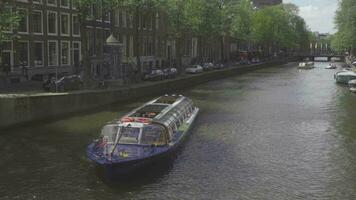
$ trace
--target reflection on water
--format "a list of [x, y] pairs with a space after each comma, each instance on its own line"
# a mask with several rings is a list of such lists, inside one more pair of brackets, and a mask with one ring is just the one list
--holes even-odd
[[150, 98], [144, 99], [125, 105], [111, 105], [94, 111], [55, 121], [38, 123], [13, 130], [1, 131], [0, 140], [0, 199], [114, 199], [343, 199], [356, 199], [356, 95], [348, 92], [347, 88], [335, 84], [333, 80], [334, 70], [326, 70], [327, 63], [318, 63], [314, 70], [299, 70], [293, 65], [264, 69], [241, 76], [207, 83], [182, 92], [191, 98], [202, 109], [189, 139], [175, 158], [162, 165], [155, 164], [146, 169], [146, 173], [138, 174], [133, 178], [113, 181], [101, 177], [94, 166], [86, 159], [85, 148], [97, 135], [101, 127], [105, 122], [123, 114], [143, 103]]

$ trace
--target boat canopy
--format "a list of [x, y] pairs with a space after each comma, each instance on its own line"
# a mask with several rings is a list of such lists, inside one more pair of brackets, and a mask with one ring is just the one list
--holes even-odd
[[145, 124], [142, 126], [131, 126], [131, 124], [127, 125], [119, 124], [108, 124], [104, 126], [101, 133], [102, 139], [106, 144], [116, 144], [114, 143], [122, 144], [126, 144], [149, 145], [163, 145], [167, 144], [167, 134], [165, 129], [162, 125], [156, 124]]
[[180, 118], [184, 113], [188, 113], [185, 111], [192, 110], [193, 108], [193, 104], [192, 100], [186, 97], [181, 97], [179, 100], [172, 104], [172, 107], [167, 111], [162, 113], [155, 118], [154, 117], [154, 121], [162, 124], [166, 126], [169, 126]]

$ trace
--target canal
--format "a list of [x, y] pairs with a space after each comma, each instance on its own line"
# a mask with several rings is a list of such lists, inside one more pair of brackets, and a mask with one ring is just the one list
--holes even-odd
[[333, 77], [334, 71], [323, 69], [328, 63], [318, 63], [317, 68], [307, 71], [300, 71], [292, 64], [264, 69], [231, 78], [206, 83], [181, 92], [193, 99], [196, 105], [201, 108], [201, 112], [193, 128], [188, 141], [172, 161], [158, 166], [148, 168], [146, 173], [126, 181], [109, 181], [98, 176], [95, 168], [86, 158], [85, 150], [88, 143], [94, 139], [104, 123], [140, 105], [152, 97], [123, 105], [112, 105], [93, 111], [53, 121], [45, 121], [16, 129], [8, 130], [0, 130], [0, 199], [34, 199], [55, 200], [74, 199], [78, 200], [155, 199], [304, 199], [356, 199], [356, 95], [348, 92], [347, 88], [335, 84]]

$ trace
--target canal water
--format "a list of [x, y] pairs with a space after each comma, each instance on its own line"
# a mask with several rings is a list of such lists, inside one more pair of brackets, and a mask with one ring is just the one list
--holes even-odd
[[111, 181], [101, 177], [93, 165], [86, 159], [85, 148], [97, 135], [104, 123], [133, 109], [152, 97], [123, 105], [113, 105], [55, 121], [46, 121], [11, 130], [1, 130], [0, 139], [0, 199], [89, 200], [162, 199], [283, 199], [356, 199], [356, 95], [350, 93], [346, 87], [335, 84], [333, 77], [335, 71], [323, 69], [328, 63], [317, 63], [317, 68], [305, 71], [298, 70], [293, 64], [264, 69], [231, 78], [206, 83], [181, 92], [193, 99], [196, 105], [202, 109], [192, 130], [189, 139], [173, 160], [158, 166], [147, 168], [145, 173], [124, 181]]

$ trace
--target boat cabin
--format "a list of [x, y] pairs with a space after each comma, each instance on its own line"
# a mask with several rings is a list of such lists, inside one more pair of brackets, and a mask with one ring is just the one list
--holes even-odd
[[110, 123], [103, 127], [101, 134], [103, 141], [108, 144], [119, 144], [142, 145], [152, 145], [159, 146], [166, 145], [173, 142], [173, 143], [178, 139], [181, 132], [185, 131], [186, 125], [193, 114], [195, 109], [191, 100], [182, 96], [162, 96], [134, 110], [127, 115], [126, 115], [117, 122]]

